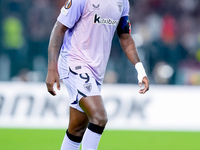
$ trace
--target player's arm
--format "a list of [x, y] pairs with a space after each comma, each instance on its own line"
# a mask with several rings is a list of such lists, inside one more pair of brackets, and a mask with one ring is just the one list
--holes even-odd
[[124, 16], [126, 17], [122, 17], [120, 21], [117, 29], [117, 33], [119, 37], [120, 43], [123, 50], [127, 57], [135, 67], [138, 73], [138, 76], [139, 86], [142, 86], [142, 82], [143, 83], [145, 87], [142, 89], [140, 89], [139, 93], [144, 94], [147, 90], [148, 92], [149, 86], [149, 81], [146, 74], [143, 66], [141, 62], [140, 61], [137, 51], [134, 41], [130, 35], [131, 31], [130, 27], [131, 29], [130, 23], [128, 19], [128, 16]]
[[46, 79], [46, 84], [48, 92], [52, 94], [53, 96], [57, 94], [56, 93], [53, 88], [54, 83], [57, 83], [57, 87], [58, 91], [60, 88], [59, 73], [58, 75], [57, 65], [60, 48], [62, 44], [65, 32], [66, 32], [68, 28], [62, 24], [58, 21], [57, 21], [54, 26], [51, 33], [49, 45], [48, 50], [48, 71]]

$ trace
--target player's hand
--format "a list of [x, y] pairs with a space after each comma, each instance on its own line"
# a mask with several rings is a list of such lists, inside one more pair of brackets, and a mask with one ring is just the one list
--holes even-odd
[[50, 94], [54, 96], [56, 95], [56, 92], [55, 92], [53, 87], [56, 82], [57, 86], [57, 89], [60, 90], [60, 83], [59, 76], [57, 71], [48, 71], [46, 79], [45, 83], [46, 82], [47, 89]]
[[149, 81], [147, 77], [145, 77], [147, 76], [143, 77], [142, 84], [140, 81], [139, 85], [141, 88], [144, 83], [144, 88], [142, 89], [140, 89], [139, 93], [141, 94], [145, 94], [149, 89]]

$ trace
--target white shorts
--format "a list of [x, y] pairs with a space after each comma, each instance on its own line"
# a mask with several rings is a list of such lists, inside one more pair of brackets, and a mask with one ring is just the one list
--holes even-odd
[[95, 79], [92, 74], [87, 73], [83, 73], [79, 74], [71, 70], [69, 72], [69, 76], [66, 78], [62, 79], [63, 82], [66, 86], [68, 91], [70, 104], [70, 107], [74, 108], [82, 112], [84, 112], [80, 106], [79, 107], [79, 102], [82, 97], [93, 96], [101, 95], [101, 84], [98, 83]]

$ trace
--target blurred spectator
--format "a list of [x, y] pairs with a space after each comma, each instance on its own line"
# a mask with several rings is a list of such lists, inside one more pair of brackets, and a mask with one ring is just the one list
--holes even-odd
[[18, 18], [11, 16], [9, 17], [8, 17], [4, 20], [3, 25], [4, 36], [3, 37], [3, 46], [7, 49], [11, 49], [18, 50], [22, 49], [23, 45], [24, 47], [25, 40], [23, 36], [23, 26], [21, 22]]
[[29, 57], [33, 64], [33, 58], [34, 60], [35, 56], [41, 55], [46, 58], [47, 56], [47, 54], [48, 42], [51, 30], [53, 27], [53, 23], [54, 23], [56, 19], [56, 15], [54, 6], [52, 5], [51, 4], [50, 0], [33, 0], [31, 4], [31, 7], [28, 12], [27, 19], [27, 28], [28, 32], [27, 34], [29, 41]]
[[171, 42], [175, 41], [176, 35], [175, 37], [176, 33], [176, 27], [177, 29], [176, 24], [176, 22], [174, 17], [168, 14], [164, 16], [163, 19], [162, 27], [161, 32], [161, 36], [162, 40], [166, 43], [173, 43]]
[[[26, 56], [27, 52], [26, 45], [25, 34], [24, 36], [25, 29], [22, 17], [21, 15], [24, 10], [26, 3], [21, 0], [10, 0], [6, 1], [2, 1], [1, 4], [1, 12], [3, 13], [1, 30], [2, 34], [1, 46], [1, 50], [0, 55], [4, 59], [0, 62], [4, 64], [0, 66], [7, 66], [7, 68], [4, 67], [2, 67], [0, 69], [5, 69], [0, 71], [3, 75], [3, 78], [1, 79], [8, 80], [13, 76], [17, 74], [20, 68], [22, 68], [26, 66], [26, 61], [27, 63]], [[10, 69], [8, 72], [8, 68]]]

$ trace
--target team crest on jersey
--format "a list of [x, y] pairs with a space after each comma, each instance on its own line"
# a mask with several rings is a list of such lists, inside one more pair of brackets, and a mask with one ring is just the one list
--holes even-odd
[[67, 9], [69, 9], [70, 8], [72, 4], [72, 0], [66, 0], [65, 5], [64, 3], [64, 8]]
[[84, 89], [89, 92], [92, 90], [92, 84], [91, 83], [87, 83], [83, 85]]
[[123, 11], [123, 3], [121, 2], [117, 2], [117, 3], [120, 13]]

